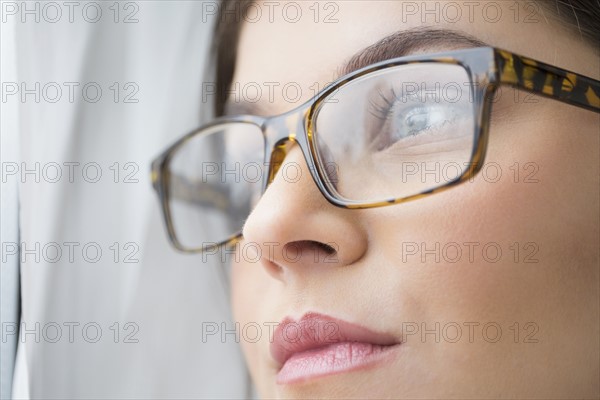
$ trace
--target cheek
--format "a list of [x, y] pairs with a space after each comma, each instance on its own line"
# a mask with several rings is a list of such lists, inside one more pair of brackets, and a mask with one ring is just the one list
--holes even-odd
[[520, 104], [522, 112], [513, 120], [493, 126], [490, 133], [489, 161], [495, 161], [502, 166], [502, 173], [507, 176], [506, 182], [482, 188], [482, 192], [490, 201], [487, 207], [496, 208], [498, 225], [503, 225], [518, 233], [526, 234], [540, 245], [540, 252], [548, 256], [540, 262], [566, 264], [598, 253], [597, 241], [599, 210], [598, 188], [600, 183], [598, 173], [600, 157], [598, 115], [549, 100], [536, 99], [539, 103], [530, 105]]
[[[396, 291], [417, 300], [420, 305], [421, 318], [478, 318], [483, 321], [493, 318], [510, 323], [515, 320], [533, 320], [546, 325], [548, 335], [563, 336], [567, 315], [578, 312], [582, 304], [591, 304], [598, 292], [599, 235], [597, 222], [600, 217], [598, 188], [599, 148], [597, 116], [579, 112], [567, 106], [547, 104], [541, 100], [539, 104], [524, 112], [536, 116], [497, 123], [491, 127], [486, 166], [472, 183], [465, 183], [451, 190], [411, 203], [379, 210], [366, 218], [372, 218], [373, 242], [383, 257], [381, 263], [396, 265]], [[466, 243], [474, 243], [472, 255]], [[456, 247], [463, 251], [457, 259]]]
[[[492, 127], [486, 163], [499, 166], [477, 176], [474, 181], [426, 198], [394, 207], [370, 210], [362, 215], [371, 228], [371, 264], [383, 270], [376, 277], [380, 297], [391, 299], [398, 311], [397, 327], [406, 321], [423, 322], [429, 327], [452, 322], [462, 326], [467, 320], [481, 325], [496, 323], [504, 330], [502, 343], [478, 353], [475, 346], [464, 340], [452, 346], [430, 346], [417, 340], [410, 342], [432, 366], [440, 356], [452, 361], [458, 370], [484, 368], [492, 358], [496, 361], [498, 371], [513, 371], [516, 360], [529, 367], [531, 374], [556, 378], [565, 371], [558, 367], [551, 373], [541, 370], [540, 358], [557, 367], [563, 362], [590, 366], [588, 350], [574, 343], [596, 343], [598, 316], [578, 317], [582, 310], [597, 307], [598, 286], [599, 236], [597, 222], [599, 218], [599, 158], [598, 117], [578, 113], [567, 107], [554, 110], [549, 107], [543, 111], [537, 108], [539, 117], [528, 123], [524, 118], [511, 124], [503, 122]], [[522, 335], [518, 346], [513, 343], [515, 323], [522, 328], [528, 323], [535, 323], [537, 346], [524, 347]], [[541, 117], [545, 115], [559, 115], [563, 111], [574, 113], [560, 119]], [[457, 260], [451, 249], [456, 245], [463, 251]], [[471, 258], [466, 243], [477, 243]], [[464, 363], [464, 354], [469, 354], [469, 363]], [[496, 181], [495, 170], [502, 174]], [[581, 369], [573, 372], [574, 380]], [[497, 258], [495, 248], [502, 250]], [[482, 251], [487, 244], [490, 252]], [[521, 335], [532, 332], [522, 330]]]

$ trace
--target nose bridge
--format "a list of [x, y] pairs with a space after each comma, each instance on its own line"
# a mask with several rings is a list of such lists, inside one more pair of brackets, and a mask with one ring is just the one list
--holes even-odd
[[268, 181], [265, 183], [268, 185], [272, 182], [288, 153], [295, 143], [299, 145], [308, 165], [309, 163], [308, 159], [307, 146], [305, 127], [305, 115], [308, 108], [303, 106], [302, 108], [266, 120], [264, 124], [267, 152], [270, 152]]

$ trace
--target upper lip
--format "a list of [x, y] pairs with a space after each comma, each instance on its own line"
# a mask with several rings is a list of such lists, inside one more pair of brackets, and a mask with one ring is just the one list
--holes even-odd
[[317, 313], [310, 312], [303, 315], [301, 319], [297, 321], [288, 316], [275, 328], [273, 339], [270, 346], [270, 351], [274, 360], [281, 366], [294, 354], [313, 349], [325, 347], [334, 343], [347, 342], [356, 342], [369, 343], [382, 346], [391, 346], [399, 343], [393, 335], [374, 331], [366, 327]]

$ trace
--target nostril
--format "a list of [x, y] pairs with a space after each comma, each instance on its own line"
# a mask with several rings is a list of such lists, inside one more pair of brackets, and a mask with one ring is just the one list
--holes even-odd
[[336, 253], [337, 251], [335, 248], [328, 244], [320, 242], [314, 242], [316, 246], [320, 247], [321, 249], [327, 253], [327, 255], [332, 255]]
[[287, 244], [284, 248], [286, 255], [290, 258], [294, 258], [299, 259], [306, 255], [310, 254], [314, 254], [314, 259], [317, 260], [322, 258], [317, 255], [324, 253], [327, 256], [331, 256], [337, 253], [337, 249], [335, 248], [333, 243], [329, 243], [329, 244], [317, 241], [309, 240], [304, 240], [300, 241], [295, 241]]

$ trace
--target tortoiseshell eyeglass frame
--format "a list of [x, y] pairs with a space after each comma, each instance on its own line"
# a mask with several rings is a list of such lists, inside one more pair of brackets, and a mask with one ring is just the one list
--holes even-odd
[[[177, 238], [169, 208], [169, 162], [174, 152], [192, 138], [203, 134], [205, 129], [232, 122], [253, 124], [261, 128], [265, 141], [265, 159], [270, 169], [262, 185], [263, 193], [274, 178], [292, 144], [299, 144], [313, 179], [323, 196], [333, 205], [349, 209], [361, 209], [385, 206], [418, 199], [450, 188], [470, 179], [481, 170], [484, 162], [488, 141], [492, 101], [498, 85], [508, 85], [592, 111], [600, 113], [600, 81], [500, 49], [489, 47], [480, 47], [439, 53], [409, 56], [392, 59], [371, 65], [340, 78], [310, 100], [294, 110], [284, 114], [267, 118], [252, 116], [237, 116], [217, 118], [212, 122], [183, 136], [153, 161], [151, 171], [152, 183], [159, 196], [170, 240], [177, 249], [186, 252], [199, 252], [234, 243], [241, 238], [241, 232], [211, 246], [199, 248], [185, 248]], [[406, 197], [389, 199], [371, 203], [354, 202], [339, 198], [323, 183], [327, 174], [323, 166], [319, 164], [315, 142], [315, 117], [325, 100], [349, 82], [382, 69], [417, 63], [436, 63], [455, 64], [463, 67], [470, 78], [475, 120], [475, 134], [470, 166], [460, 177], [439, 187]]]

